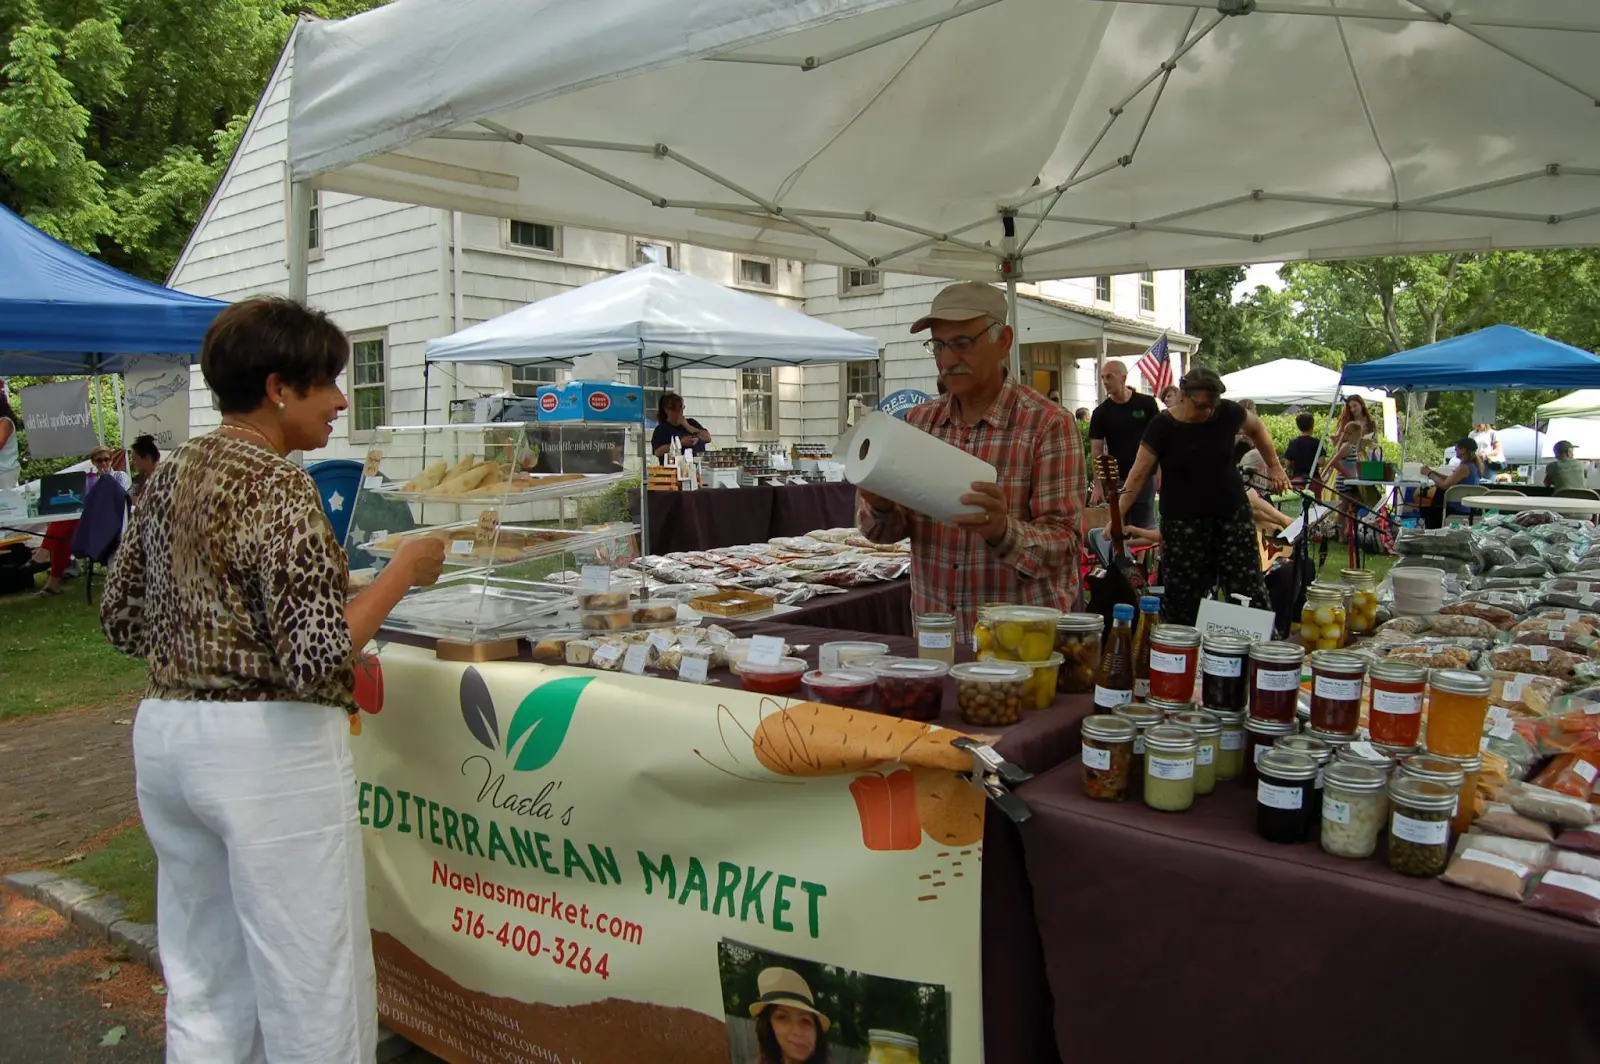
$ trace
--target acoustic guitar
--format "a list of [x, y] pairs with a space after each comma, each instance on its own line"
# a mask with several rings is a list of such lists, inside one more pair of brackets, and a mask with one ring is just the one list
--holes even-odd
[[1105, 617], [1109, 623], [1115, 604], [1124, 602], [1136, 606], [1146, 587], [1146, 577], [1143, 569], [1128, 553], [1117, 488], [1118, 466], [1115, 458], [1108, 453], [1093, 460], [1094, 473], [1100, 477], [1103, 496], [1108, 500], [1109, 534], [1112, 545], [1110, 565], [1096, 567], [1089, 575], [1086, 582], [1087, 600], [1092, 611]]

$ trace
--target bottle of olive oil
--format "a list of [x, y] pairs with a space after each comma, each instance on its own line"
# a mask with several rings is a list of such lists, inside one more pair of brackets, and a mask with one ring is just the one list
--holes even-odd
[[1131, 625], [1134, 611], [1132, 604], [1120, 603], [1114, 606], [1112, 629], [1106, 638], [1097, 674], [1093, 701], [1098, 710], [1107, 711], [1133, 702], [1134, 671], [1133, 642]]

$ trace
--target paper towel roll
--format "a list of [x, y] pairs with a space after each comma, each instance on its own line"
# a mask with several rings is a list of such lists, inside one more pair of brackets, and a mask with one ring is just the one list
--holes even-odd
[[948, 522], [956, 515], [981, 512], [979, 508], [959, 503], [960, 496], [971, 493], [972, 482], [997, 482], [997, 473], [993, 465], [880, 411], [873, 411], [854, 428], [848, 451], [844, 454], [846, 479], [865, 491], [879, 495], [939, 521]]

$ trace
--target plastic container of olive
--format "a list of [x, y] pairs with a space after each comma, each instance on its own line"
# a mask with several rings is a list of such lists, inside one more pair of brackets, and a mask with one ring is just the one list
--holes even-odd
[[992, 661], [958, 664], [949, 671], [955, 682], [958, 710], [965, 723], [977, 726], [995, 726], [1016, 724], [1020, 719], [1025, 700], [1025, 689], [1032, 673], [1025, 664]]
[[1006, 605], [983, 609], [975, 629], [975, 642], [979, 657], [988, 652], [1000, 660], [1019, 661], [1040, 661], [1049, 657], [1054, 652], [1057, 622], [1062, 611], [1044, 607]]
[[[1016, 662], [1030, 669], [1031, 675], [1024, 685], [1023, 709], [1040, 710], [1049, 708], [1055, 701], [1062, 655], [1054, 652], [1043, 660]], [[987, 653], [980, 658], [985, 664], [1006, 660]]]

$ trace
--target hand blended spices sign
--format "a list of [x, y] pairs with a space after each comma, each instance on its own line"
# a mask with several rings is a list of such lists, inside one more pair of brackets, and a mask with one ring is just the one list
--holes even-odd
[[960, 775], [970, 758], [949, 744], [958, 734], [869, 713], [663, 680], [515, 663], [452, 665], [416, 648], [389, 644], [370, 670], [355, 748], [381, 1014], [385, 1023], [445, 1060], [582, 1064], [757, 1064], [763, 1045], [804, 1060], [825, 1042], [836, 1058], [862, 1059], [873, 1036], [916, 1047], [923, 1064], [981, 1061], [979, 951], [983, 795]]

